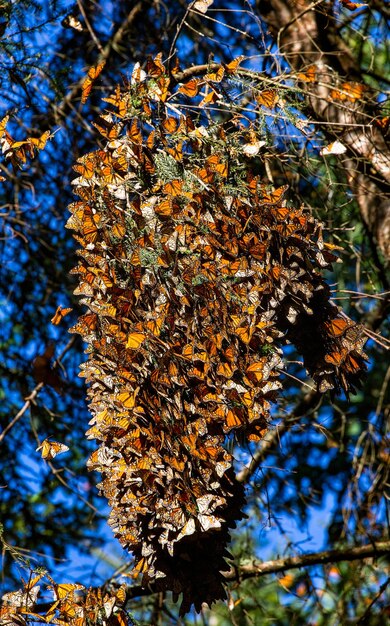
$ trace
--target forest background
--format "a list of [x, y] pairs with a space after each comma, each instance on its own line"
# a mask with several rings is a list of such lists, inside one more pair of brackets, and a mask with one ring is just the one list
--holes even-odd
[[[390, 582], [388, 485], [390, 456], [388, 339], [390, 228], [389, 176], [388, 42], [389, 6], [380, 0], [361, 3], [326, 1], [208, 1], [188, 2], [81, 0], [77, 2], [0, 1], [0, 111], [3, 158], [1, 164], [1, 275], [0, 505], [3, 593], [15, 591], [45, 570], [56, 583], [78, 583], [105, 592], [126, 584], [128, 618], [143, 624], [383, 624], [390, 610], [386, 593]], [[116, 84], [130, 81], [135, 62], [144, 63], [160, 52], [166, 64], [176, 51], [183, 71], [180, 83], [221, 62], [228, 64], [243, 54], [241, 66], [248, 71], [245, 86], [258, 89], [258, 124], [264, 134], [264, 146], [253, 147], [264, 181], [276, 187], [289, 184], [288, 197], [323, 222], [326, 242], [338, 247], [341, 260], [327, 276], [335, 303], [366, 328], [369, 365], [363, 388], [349, 398], [320, 395], [304, 372], [300, 355], [286, 345], [282, 397], [272, 411], [273, 422], [264, 440], [240, 450], [234, 437], [229, 442], [240, 478], [246, 485], [248, 519], [241, 521], [232, 536], [230, 549], [234, 557], [226, 602], [180, 618], [169, 596], [141, 592], [128, 575], [132, 558], [120, 548], [106, 522], [109, 510], [95, 486], [100, 477], [86, 470], [86, 460], [96, 446], [84, 436], [89, 422], [84, 381], [78, 377], [79, 366], [85, 359], [81, 339], [66, 332], [83, 310], [73, 292], [77, 283], [70, 271], [76, 262], [76, 244], [65, 224], [69, 216], [75, 160], [99, 146], [100, 139], [92, 122], [104, 108], [103, 98], [112, 93]], [[47, 437], [69, 447], [68, 455], [44, 461], [37, 449]], [[89, 68], [105, 64], [86, 99], [81, 91]], [[59, 305], [73, 310], [57, 325], [50, 323]], [[39, 370], [38, 355], [44, 358], [45, 377]], [[227, 87], [242, 94], [242, 82]]]

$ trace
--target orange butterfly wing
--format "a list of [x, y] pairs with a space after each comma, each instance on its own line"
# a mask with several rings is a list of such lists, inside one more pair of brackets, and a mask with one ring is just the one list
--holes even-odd
[[82, 93], [81, 102], [84, 104], [88, 98], [91, 92], [93, 84], [96, 79], [102, 71], [106, 63], [105, 59], [99, 64], [89, 69], [88, 74], [82, 85]]

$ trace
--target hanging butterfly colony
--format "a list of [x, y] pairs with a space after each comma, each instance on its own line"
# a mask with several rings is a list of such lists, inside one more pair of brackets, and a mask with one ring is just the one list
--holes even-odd
[[[182, 613], [225, 596], [221, 572], [227, 569], [229, 530], [243, 517], [244, 489], [235, 479], [231, 454], [223, 444], [237, 433], [241, 442], [259, 442], [266, 433], [271, 403], [276, 401], [282, 385], [279, 378], [283, 364], [281, 345], [294, 343], [319, 391], [353, 391], [365, 368], [363, 330], [335, 307], [321, 273], [336, 260], [333, 248], [322, 240], [321, 224], [306, 211], [286, 203], [287, 186], [270, 190], [253, 167], [264, 140], [254, 122], [231, 112], [228, 124], [222, 122], [220, 113], [228, 88], [238, 75], [241, 58], [182, 84], [177, 82], [178, 67], [169, 75], [159, 55], [142, 69], [136, 65], [129, 84], [104, 100], [108, 106], [95, 124], [105, 146], [80, 158], [74, 168], [78, 175], [73, 185], [79, 200], [71, 204], [68, 224], [80, 246], [76, 290], [88, 310], [73, 328], [87, 343], [88, 360], [81, 368], [87, 381], [92, 418], [87, 436], [100, 443], [87, 465], [103, 475], [99, 487], [112, 508], [109, 523], [122, 545], [135, 555], [134, 576], [139, 576], [141, 584], [183, 595]], [[100, 69], [88, 73], [86, 90]]]

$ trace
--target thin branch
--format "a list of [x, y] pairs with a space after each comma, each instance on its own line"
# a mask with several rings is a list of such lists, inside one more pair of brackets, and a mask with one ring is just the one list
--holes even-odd
[[[41, 390], [44, 386], [44, 382], [39, 382], [33, 390], [30, 395], [25, 398], [25, 402], [23, 406], [11, 421], [4, 429], [0, 436], [0, 445], [7, 434], [13, 427], [23, 416], [29, 408]], [[53, 368], [59, 366], [62, 360], [65, 355], [69, 350], [75, 341], [75, 337], [72, 337], [68, 342], [62, 351], [53, 364]]]
[[356, 623], [356, 626], [361, 625], [368, 624], [367, 620], [370, 616], [371, 610], [373, 606], [379, 599], [382, 594], [383, 594], [390, 583], [390, 577], [388, 577], [380, 587], [378, 592], [372, 600], [368, 606], [364, 613], [358, 620]]
[[103, 48], [94, 31], [89, 21], [83, 6], [82, 0], [77, 0], [77, 3], [80, 11], [84, 19], [87, 28], [95, 44], [101, 53], [103, 54]]
[[322, 400], [322, 395], [314, 390], [305, 395], [295, 408], [289, 418], [282, 421], [275, 430], [268, 432], [266, 436], [262, 441], [257, 451], [255, 452], [249, 465], [243, 468], [236, 476], [237, 482], [247, 482], [256, 471], [263, 460], [278, 444], [282, 436], [293, 426], [296, 421], [304, 415], [317, 409]]
[[0, 436], [0, 445], [7, 434], [25, 413], [29, 408], [31, 404], [37, 396], [40, 390], [43, 388], [44, 384], [43, 382], [39, 382], [29, 396], [25, 397], [25, 403], [20, 410], [4, 429]]

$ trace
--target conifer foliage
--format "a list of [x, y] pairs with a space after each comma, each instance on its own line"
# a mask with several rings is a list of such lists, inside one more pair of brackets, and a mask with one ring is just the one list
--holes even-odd
[[296, 344], [319, 390], [353, 391], [364, 370], [363, 331], [329, 301], [329, 290], [321, 273], [336, 260], [333, 247], [323, 241], [320, 223], [305, 210], [288, 202], [288, 185], [270, 188], [263, 175], [261, 149], [265, 142], [254, 116], [236, 111], [229, 94], [240, 84], [240, 58], [179, 84], [179, 67], [169, 74], [159, 55], [142, 69], [136, 65], [130, 83], [106, 99], [108, 107], [95, 124], [102, 137], [103, 147], [80, 158], [75, 166], [74, 189], [80, 199], [71, 205], [68, 224], [80, 245], [77, 290], [88, 310], [73, 328], [88, 344], [88, 360], [84, 365], [92, 418], [88, 435], [100, 444], [89, 460], [89, 469], [102, 472], [101, 490], [112, 508], [109, 522], [120, 543], [135, 555], [135, 570], [144, 585], [183, 594], [182, 613], [224, 596], [222, 580], [230, 528], [243, 516], [244, 488], [235, 480], [232, 456], [224, 445], [229, 437], [237, 437], [244, 444], [261, 440], [266, 431], [271, 403], [276, 401], [282, 387], [283, 345], [290, 341]]

